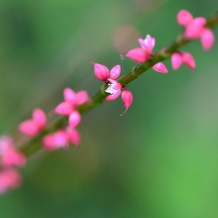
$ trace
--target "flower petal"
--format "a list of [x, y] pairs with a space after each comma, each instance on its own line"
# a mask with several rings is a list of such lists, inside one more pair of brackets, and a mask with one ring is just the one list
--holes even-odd
[[186, 10], [180, 10], [177, 15], [177, 21], [180, 25], [185, 26], [186, 26], [192, 22], [193, 18], [192, 14]]
[[155, 66], [154, 64], [152, 68], [156, 71], [162, 73], [166, 74], [167, 72], [168, 74], [168, 71], [164, 64], [160, 62], [156, 63]]
[[108, 80], [106, 79], [109, 78], [110, 74], [109, 69], [105, 66], [104, 65], [93, 62], [94, 68], [94, 73], [97, 78], [98, 79], [104, 81]]
[[174, 52], [171, 57], [172, 68], [175, 70], [179, 69], [179, 68], [181, 65], [183, 60], [182, 59], [182, 55], [178, 52]]
[[121, 66], [119, 65], [117, 65], [113, 67], [110, 72], [110, 77], [111, 79], [115, 79], [119, 77], [121, 72]]
[[133, 49], [129, 51], [124, 55], [128, 57], [129, 57], [129, 58], [138, 63], [142, 63], [146, 61], [147, 59], [148, 61], [148, 57], [147, 54], [145, 50], [141, 48], [137, 48]]

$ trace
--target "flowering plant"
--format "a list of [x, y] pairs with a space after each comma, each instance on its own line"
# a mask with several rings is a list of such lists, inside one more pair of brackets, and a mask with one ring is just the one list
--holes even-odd
[[63, 95], [65, 100], [54, 108], [54, 113], [58, 114], [59, 119], [53, 123], [50, 124], [45, 112], [41, 108], [33, 109], [32, 118], [21, 122], [18, 126], [20, 132], [28, 137], [26, 142], [17, 148], [13, 138], [5, 135], [1, 136], [0, 141], [0, 192], [3, 193], [12, 188], [18, 187], [21, 183], [22, 179], [16, 168], [25, 166], [28, 157], [43, 148], [50, 151], [68, 147], [70, 145], [79, 146], [81, 139], [79, 131], [76, 128], [81, 121], [82, 114], [105, 102], [114, 100], [121, 96], [122, 101], [125, 109], [121, 116], [128, 110], [133, 102], [133, 94], [126, 86], [133, 81], [150, 68], [160, 73], [167, 74], [170, 70], [161, 62], [171, 57], [172, 69], [177, 70], [183, 63], [192, 70], [196, 70], [196, 63], [192, 54], [186, 51], [180, 51], [181, 47], [193, 40], [200, 40], [204, 51], [211, 49], [215, 41], [215, 37], [211, 29], [214, 25], [218, 24], [218, 14], [216, 14], [208, 20], [202, 17], [193, 18], [192, 14], [185, 10], [181, 10], [177, 15], [177, 23], [183, 27], [183, 33], [173, 42], [169, 46], [165, 47], [158, 52], [154, 54], [153, 50], [157, 40], [152, 36], [147, 34], [145, 39], [139, 38], [138, 41], [141, 47], [131, 49], [122, 55], [139, 64], [127, 73], [120, 76], [122, 70], [120, 65], [115, 65], [110, 71], [105, 65], [93, 62], [94, 72], [95, 77], [104, 83], [100, 89], [94, 96], [90, 98], [85, 90], [76, 92], [70, 88], [65, 88]]

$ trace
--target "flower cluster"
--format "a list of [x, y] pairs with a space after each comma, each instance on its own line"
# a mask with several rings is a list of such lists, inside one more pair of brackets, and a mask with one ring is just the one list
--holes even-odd
[[75, 93], [72, 89], [68, 88], [66, 88], [63, 93], [65, 101], [59, 104], [55, 109], [55, 113], [68, 117], [68, 123], [65, 127], [60, 129], [53, 133], [47, 134], [43, 139], [43, 146], [48, 150], [55, 150], [59, 148], [68, 147], [69, 143], [71, 143], [77, 146], [80, 142], [80, 135], [79, 131], [75, 128], [80, 122], [81, 120], [81, 116], [78, 110], [77, 109], [78, 106], [82, 104], [88, 100], [88, 95], [86, 91], [81, 91], [77, 93]]
[[[77, 109], [77, 107], [83, 103], [88, 100], [88, 95], [86, 91], [82, 91], [75, 93], [71, 88], [65, 88], [64, 91], [64, 102], [60, 103], [54, 110], [55, 113], [65, 116], [68, 116], [68, 125], [44, 136], [42, 140], [43, 147], [48, 150], [55, 150], [59, 148], [66, 147], [71, 143], [75, 145], [79, 145], [80, 141], [80, 135], [78, 131], [75, 127], [79, 124], [81, 120], [81, 116]], [[32, 119], [24, 121], [19, 124], [19, 130], [26, 135], [32, 137], [36, 136], [46, 127], [47, 119], [45, 113], [40, 109], [38, 108], [33, 111], [32, 115]]]
[[109, 72], [109, 69], [107, 67], [101, 64], [95, 63], [93, 61], [94, 69], [94, 73], [97, 78], [98, 79], [105, 82], [105, 83], [109, 85], [105, 91], [107, 93], [111, 93], [105, 99], [105, 101], [109, 101], [114, 100], [120, 96], [121, 93], [121, 97], [124, 107], [125, 107], [125, 111], [120, 115], [122, 115], [126, 112], [132, 103], [133, 99], [133, 97], [132, 93], [128, 90], [126, 86], [125, 87], [121, 84], [116, 81], [115, 78], [116, 80], [119, 76], [121, 72], [121, 66], [119, 65], [114, 66]]
[[[151, 37], [148, 33], [145, 39], [143, 39], [139, 38], [138, 41], [141, 47], [142, 48], [135, 48], [127, 52], [125, 55], [134, 61], [138, 63], [142, 63], [150, 60], [152, 57], [153, 48], [154, 48], [156, 42], [155, 38]], [[152, 66], [152, 67], [155, 71], [166, 74], [168, 71], [166, 67], [162, 62], [159, 62]]]
[[21, 132], [28, 136], [33, 137], [37, 135], [45, 128], [47, 121], [47, 119], [45, 113], [39, 108], [35, 109], [34, 109], [32, 113], [32, 119], [21, 122], [18, 127]]
[[[202, 46], [204, 50], [209, 50], [213, 46], [215, 39], [213, 33], [209, 28], [205, 27], [206, 21], [205, 17], [201, 17], [193, 18], [192, 14], [186, 10], [180, 10], [177, 15], [177, 21], [180, 25], [184, 27], [184, 37], [188, 39], [200, 39], [201, 41]], [[193, 56], [189, 53], [187, 52], [177, 51], [172, 54], [171, 58], [172, 68], [176, 71], [181, 65], [183, 63], [192, 70], [196, 70], [196, 64]]]
[[7, 136], [2, 136], [0, 139], [0, 163], [2, 167], [0, 171], [0, 193], [3, 193], [12, 188], [14, 188], [18, 187], [21, 183], [22, 179], [20, 174], [19, 173], [15, 168], [16, 167], [21, 167], [25, 166], [26, 162], [26, 158], [25, 155], [15, 149], [13, 139]]
[[192, 14], [186, 10], [180, 10], [178, 14], [177, 15], [177, 20], [179, 24], [185, 28], [184, 32], [184, 36], [188, 39], [200, 39], [201, 41], [202, 46], [204, 50], [208, 50], [213, 46], [215, 38], [213, 33], [209, 28], [205, 26], [206, 22], [206, 18], [202, 17], [193, 18]]

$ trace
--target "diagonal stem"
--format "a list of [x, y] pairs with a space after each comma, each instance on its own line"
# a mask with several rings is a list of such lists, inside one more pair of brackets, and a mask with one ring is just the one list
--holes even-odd
[[[128, 72], [117, 79], [117, 81], [125, 86], [143, 74], [155, 64], [159, 62], [170, 58], [172, 54], [180, 48], [193, 40], [189, 40], [185, 38], [183, 34], [180, 34], [171, 44], [166, 47], [162, 49], [154, 55], [152, 57], [150, 60], [140, 65], [134, 67]], [[38, 135], [36, 137], [32, 138], [26, 142], [21, 146], [20, 151], [24, 153], [26, 156], [30, 156], [34, 154], [41, 149], [41, 141], [43, 137], [47, 134], [55, 131], [60, 128], [65, 126], [67, 123], [67, 117], [61, 117]], [[77, 108], [80, 113], [83, 114], [96, 107], [100, 106], [104, 101], [105, 97], [110, 95], [104, 91], [109, 85], [105, 84], [100, 87], [98, 92], [92, 97], [88, 99], [85, 103], [81, 105]], [[207, 20], [206, 26], [209, 28], [213, 28], [214, 26], [218, 25], [218, 12]]]

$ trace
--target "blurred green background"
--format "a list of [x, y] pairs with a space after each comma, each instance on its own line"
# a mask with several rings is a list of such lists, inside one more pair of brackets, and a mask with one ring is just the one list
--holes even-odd
[[[218, 43], [208, 52], [203, 52], [199, 40], [182, 48], [194, 54], [198, 68], [194, 74], [184, 65], [177, 71], [172, 70], [170, 60], [164, 61], [170, 72], [165, 75], [150, 70], [128, 86], [134, 95], [134, 102], [126, 114], [120, 117], [124, 109], [120, 99], [105, 104], [85, 114], [79, 127], [82, 137], [82, 142], [79, 149], [72, 148], [51, 153], [43, 152], [31, 158], [23, 171], [24, 183], [21, 188], [0, 196], [0, 218], [20, 218], [24, 217], [39, 218], [55, 217], [100, 218], [122, 217], [135, 218], [218, 218], [218, 64]], [[135, 64], [129, 59], [122, 60], [119, 54], [137, 46], [137, 38], [144, 37], [149, 33], [156, 38], [155, 52], [170, 43], [183, 30], [176, 22], [176, 14], [181, 9], [187, 9], [195, 16], [203, 16], [208, 17], [218, 10], [218, 2], [211, 0], [112, 0], [108, 1], [104, 0], [0, 0], [0, 134], [7, 134], [13, 132], [18, 138], [16, 126], [19, 122], [30, 117], [32, 109], [39, 106], [49, 113], [63, 99], [62, 92], [65, 87], [70, 87], [76, 91], [86, 89], [92, 96], [102, 84], [94, 78], [92, 61], [104, 64], [111, 68], [117, 64], [122, 65], [123, 73], [129, 71]], [[214, 32], [218, 37], [218, 27]]]

